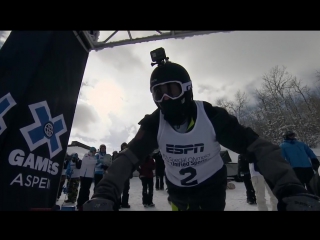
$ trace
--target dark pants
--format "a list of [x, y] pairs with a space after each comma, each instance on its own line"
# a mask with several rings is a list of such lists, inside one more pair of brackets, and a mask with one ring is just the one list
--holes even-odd
[[80, 179], [80, 189], [78, 198], [77, 202], [77, 206], [80, 207], [87, 201], [89, 200], [90, 194], [90, 189], [92, 182], [92, 178], [82, 177]]
[[94, 187], [98, 186], [97, 185], [103, 177], [103, 174], [95, 174], [94, 177]]
[[168, 201], [171, 201], [171, 203], [173, 211], [224, 211], [225, 207], [226, 195], [226, 189], [222, 188], [226, 186], [221, 186], [219, 193], [218, 193], [214, 196], [208, 197], [210, 198], [205, 198], [196, 202], [192, 202], [187, 205], [187, 206], [181, 207], [179, 208], [168, 196]]
[[66, 176], [64, 175], [62, 175], [60, 181], [58, 192], [57, 196], [58, 200], [61, 196], [64, 184], [65, 184]]
[[140, 179], [142, 183], [142, 203], [148, 205], [153, 203], [153, 187], [154, 181], [153, 183], [153, 178], [149, 178], [144, 177], [140, 178]]
[[246, 188], [246, 190], [247, 200], [254, 201], [256, 201], [255, 191], [253, 187], [251, 179], [251, 175], [249, 174], [245, 174], [242, 178], [245, 186]]
[[114, 203], [114, 211], [119, 211], [119, 210], [121, 206], [121, 197], [116, 201], [118, 202]]
[[293, 168], [294, 171], [297, 177], [304, 186], [309, 192], [309, 193], [314, 194], [313, 190], [312, 189], [309, 184], [314, 175], [313, 168], [309, 167], [311, 168]]
[[123, 190], [122, 197], [120, 197], [114, 205], [114, 211], [118, 211], [119, 210], [121, 206], [127, 206], [130, 204], [128, 203], [129, 197], [130, 183], [130, 179], [128, 179], [124, 184], [124, 188]]
[[128, 205], [129, 196], [130, 184], [130, 179], [129, 179], [125, 182], [123, 191], [121, 201], [120, 199], [120, 203], [123, 207], [124, 206]]
[[156, 175], [156, 183], [155, 187], [158, 191], [159, 189], [162, 190], [164, 189], [164, 174], [158, 174], [160, 175]]
[[168, 188], [168, 193], [170, 197], [171, 204], [173, 204], [178, 211], [224, 211], [226, 203], [227, 170], [225, 164], [224, 166], [211, 177], [205, 181], [200, 184], [193, 187], [179, 187], [172, 184], [166, 177], [166, 184]]
[[76, 201], [78, 193], [79, 183], [79, 178], [72, 178], [69, 180], [68, 187], [68, 200], [66, 200], [74, 203]]

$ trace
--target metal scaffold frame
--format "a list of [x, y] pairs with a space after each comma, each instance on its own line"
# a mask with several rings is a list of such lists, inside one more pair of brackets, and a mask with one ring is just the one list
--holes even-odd
[[127, 31], [129, 39], [120, 40], [116, 41], [109, 41], [120, 31], [116, 30], [109, 36], [105, 39], [101, 41], [97, 41], [100, 31], [74, 31], [76, 35], [88, 51], [94, 50], [97, 51], [102, 50], [106, 48], [111, 48], [126, 45], [146, 42], [153, 41], [168, 39], [183, 39], [187, 37], [191, 37], [195, 36], [204, 35], [215, 33], [222, 33], [220, 32], [226, 33], [232, 31], [219, 31], [215, 30], [207, 31], [197, 31], [193, 30], [183, 31], [178, 31], [172, 30], [164, 32], [159, 30], [155, 30], [155, 34], [150, 36], [135, 38], [132, 37], [131, 31]]

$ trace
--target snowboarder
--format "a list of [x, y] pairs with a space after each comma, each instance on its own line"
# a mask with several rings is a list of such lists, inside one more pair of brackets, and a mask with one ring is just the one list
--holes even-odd
[[226, 195], [227, 173], [226, 167], [220, 155], [221, 145], [239, 154], [244, 154], [249, 162], [255, 161], [275, 194], [279, 200], [279, 210], [320, 210], [319, 198], [309, 194], [297, 178], [290, 165], [282, 158], [279, 146], [273, 144], [263, 139], [249, 127], [245, 127], [239, 124], [236, 117], [229, 115], [225, 109], [213, 106], [207, 102], [193, 100], [192, 83], [191, 79], [185, 68], [178, 64], [168, 61], [163, 48], [151, 52], [153, 63], [158, 65], [151, 74], [150, 83], [150, 89], [154, 101], [158, 108], [151, 114], [146, 116], [139, 122], [140, 128], [135, 136], [128, 144], [127, 149], [121, 151], [107, 173], [97, 186], [91, 200], [87, 201], [83, 206], [85, 211], [112, 211], [114, 203], [123, 191], [124, 184], [137, 166], [141, 165], [147, 156], [151, 154], [155, 149], [159, 148], [165, 163], [166, 183], [173, 210], [183, 211], [188, 210], [212, 210], [221, 211], [225, 210]]

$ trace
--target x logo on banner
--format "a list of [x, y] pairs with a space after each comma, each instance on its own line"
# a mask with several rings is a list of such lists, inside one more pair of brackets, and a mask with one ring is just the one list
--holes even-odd
[[46, 101], [45, 101], [30, 105], [29, 106], [30, 110], [34, 119], [34, 123], [25, 127], [20, 129], [20, 130], [24, 137], [29, 147], [30, 151], [32, 151], [44, 144], [47, 143], [49, 148], [50, 158], [54, 157], [57, 154], [62, 150], [61, 142], [59, 137], [64, 133], [68, 131], [67, 130], [64, 119], [62, 114], [56, 117], [52, 118], [51, 115], [50, 110]]

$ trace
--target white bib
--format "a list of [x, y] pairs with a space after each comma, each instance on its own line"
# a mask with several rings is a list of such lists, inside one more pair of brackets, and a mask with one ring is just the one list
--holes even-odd
[[204, 181], [210, 177], [223, 167], [224, 163], [220, 155], [221, 146], [217, 141], [215, 131], [211, 123], [206, 114], [203, 106], [203, 102], [199, 101], [195, 101], [197, 108], [197, 117], [194, 128], [190, 132], [184, 133], [179, 133], [174, 130], [167, 121], [165, 121], [162, 113], [160, 111], [160, 119], [157, 140], [165, 165], [165, 170], [168, 180], [176, 186], [185, 187], [189, 187], [197, 185]]

